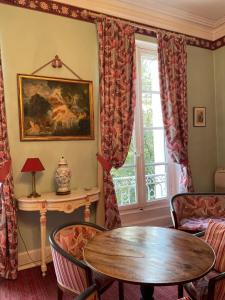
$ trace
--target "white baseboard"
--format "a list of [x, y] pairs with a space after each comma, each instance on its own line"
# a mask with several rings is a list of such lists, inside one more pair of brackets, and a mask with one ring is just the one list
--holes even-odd
[[[42, 265], [41, 264], [41, 249], [39, 248], [40, 249], [29, 250], [27, 254], [26, 250], [25, 252], [19, 252], [18, 257], [18, 269], [21, 270], [22, 270], [38, 266]], [[52, 260], [51, 252], [50, 247], [46, 247], [46, 263], [51, 262]], [[29, 252], [29, 256], [28, 254]]]

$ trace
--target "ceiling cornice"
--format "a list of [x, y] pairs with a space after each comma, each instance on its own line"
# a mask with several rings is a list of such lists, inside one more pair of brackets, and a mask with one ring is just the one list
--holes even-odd
[[198, 17], [192, 14], [188, 13], [176, 8], [165, 10], [162, 5], [157, 5], [150, 9], [147, 5], [134, 4], [129, 0], [123, 0], [122, 2], [118, 0], [95, 0], [93, 6], [93, 0], [55, 0], [58, 2], [70, 4], [75, 6], [100, 12], [106, 14], [130, 20], [152, 26], [182, 33], [213, 41], [213, 40], [218, 39], [225, 35], [225, 19], [221, 19], [216, 22], [206, 18]]

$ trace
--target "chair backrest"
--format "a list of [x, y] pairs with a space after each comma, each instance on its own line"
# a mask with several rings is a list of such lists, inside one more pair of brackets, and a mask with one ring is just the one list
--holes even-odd
[[89, 287], [82, 293], [77, 297], [73, 300], [99, 300], [99, 297], [97, 289], [95, 284]]
[[83, 260], [83, 250], [88, 240], [92, 239], [96, 234], [105, 229], [101, 227], [91, 223], [84, 222], [82, 223], [73, 223], [65, 224], [57, 228], [50, 234], [49, 238], [52, 254], [53, 262], [57, 279], [58, 284], [65, 289], [77, 295], [84, 291], [86, 288], [92, 284], [91, 272], [89, 268]]
[[[215, 253], [216, 257], [216, 259], [214, 269], [218, 272], [217, 275], [225, 272], [225, 255], [224, 257], [225, 249], [225, 223], [223, 222], [216, 222], [212, 220], [210, 220], [204, 236], [204, 240], [212, 247]], [[225, 298], [225, 278], [221, 280], [220, 280], [215, 283], [214, 298], [216, 300], [224, 300]]]
[[171, 202], [171, 207], [176, 213], [178, 224], [181, 219], [185, 218], [194, 217], [209, 217], [213, 216], [220, 217], [225, 217], [225, 194], [205, 193], [185, 193], [181, 194], [178, 194], [172, 197]]

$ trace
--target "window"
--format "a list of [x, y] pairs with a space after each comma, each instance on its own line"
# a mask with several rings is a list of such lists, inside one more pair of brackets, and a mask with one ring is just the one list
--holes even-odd
[[168, 175], [174, 172], [174, 166], [169, 162], [165, 142], [165, 138], [163, 126], [161, 104], [159, 88], [158, 60], [157, 57], [157, 45], [144, 42], [137, 43], [137, 97], [134, 130], [131, 144], [127, 158], [123, 167], [117, 170], [112, 170], [113, 179], [117, 196], [118, 203], [121, 209], [141, 208], [141, 209], [159, 201], [167, 199], [171, 192], [171, 188], [176, 184], [175, 180], [173, 183], [168, 180], [176, 177]]

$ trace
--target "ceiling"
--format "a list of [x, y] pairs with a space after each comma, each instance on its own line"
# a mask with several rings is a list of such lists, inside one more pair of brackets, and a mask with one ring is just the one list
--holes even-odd
[[170, 30], [177, 31], [211, 40], [215, 40], [225, 35], [225, 0], [137, 0], [80, 0], [57, 0], [58, 2], [67, 3], [76, 6], [93, 10], [112, 15], [132, 20], [146, 24]]
[[134, 0], [122, 0], [119, 2], [123, 2], [132, 5], [137, 5], [146, 8], [160, 9], [164, 12], [170, 13], [171, 14], [180, 11], [182, 15], [187, 14], [191, 14], [197, 18], [198, 17], [208, 19], [209, 21], [217, 23], [223, 20], [224, 22], [225, 14], [225, 1], [223, 0], [166, 0], [139, 0], [138, 2]]

